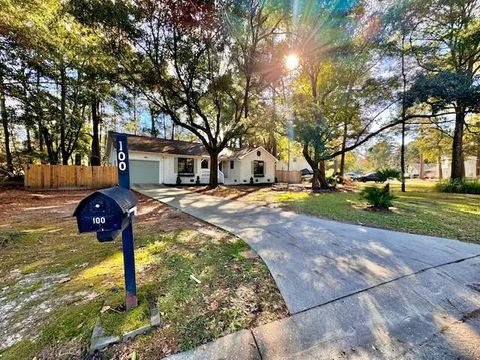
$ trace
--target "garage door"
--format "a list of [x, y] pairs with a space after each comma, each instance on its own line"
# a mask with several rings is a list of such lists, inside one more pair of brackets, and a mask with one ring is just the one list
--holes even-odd
[[159, 184], [159, 161], [132, 160], [130, 161], [130, 180], [131, 184]]

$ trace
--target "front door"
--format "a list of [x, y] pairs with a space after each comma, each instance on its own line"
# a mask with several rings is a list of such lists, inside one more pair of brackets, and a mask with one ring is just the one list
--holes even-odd
[[222, 168], [223, 168], [222, 172], [224, 173], [224, 177], [227, 178], [229, 177], [229, 170], [228, 161], [223, 161], [222, 164]]

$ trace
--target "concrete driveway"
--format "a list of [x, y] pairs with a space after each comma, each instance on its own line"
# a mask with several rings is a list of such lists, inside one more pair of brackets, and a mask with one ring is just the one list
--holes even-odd
[[[270, 270], [293, 317], [253, 329], [252, 334], [259, 352], [263, 358], [286, 358], [363, 357], [394, 358], [401, 354], [422, 358], [429, 345], [434, 347], [425, 353], [449, 357], [462, 356], [480, 358], [480, 346], [476, 346], [478, 353], [464, 355], [467, 341], [480, 341], [480, 246], [453, 240], [390, 231], [324, 220], [283, 210], [251, 205], [170, 187], [143, 187], [135, 190], [228, 231], [245, 240], [262, 258]], [[468, 324], [462, 350], [456, 348], [445, 334], [460, 323]]]

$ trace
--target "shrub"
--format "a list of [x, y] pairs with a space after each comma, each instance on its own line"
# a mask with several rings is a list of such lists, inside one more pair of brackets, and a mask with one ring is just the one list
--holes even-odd
[[327, 184], [333, 187], [334, 189], [339, 182], [339, 178], [338, 180], [337, 176], [333, 175], [333, 176], [326, 177]]
[[379, 170], [376, 172], [381, 181], [384, 182], [388, 180], [389, 179], [396, 179], [400, 180], [400, 173], [398, 170], [394, 169], [382, 169], [384, 170]]
[[437, 191], [441, 192], [452, 193], [480, 194], [480, 180], [476, 179], [477, 180], [459, 180], [447, 180], [437, 183], [435, 187]]
[[181, 185], [182, 181], [180, 177], [181, 176], [177, 176], [176, 180], [176, 184], [179, 185]]
[[390, 190], [389, 183], [383, 187], [380, 188], [375, 186], [367, 187], [361, 192], [361, 197], [367, 201], [373, 208], [378, 209], [387, 209], [392, 205], [392, 201], [395, 197]]

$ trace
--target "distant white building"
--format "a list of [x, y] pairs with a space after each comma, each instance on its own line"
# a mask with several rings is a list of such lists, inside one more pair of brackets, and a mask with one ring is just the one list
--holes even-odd
[[[470, 156], [465, 159], [465, 178], [473, 178], [480, 177], [477, 173], [477, 161], [476, 157]], [[425, 178], [439, 178], [439, 168], [438, 163], [424, 163], [424, 174]], [[442, 157], [441, 164], [442, 174], [443, 178], [449, 178], [451, 174], [451, 160], [447, 157]], [[407, 177], [420, 177], [420, 163], [412, 163], [407, 166]]]
[[[470, 156], [465, 159], [464, 165], [465, 163], [465, 177], [469, 178], [473, 178], [480, 177], [477, 173], [477, 161], [476, 157], [472, 156]], [[442, 168], [443, 176], [445, 177], [449, 177], [451, 172], [451, 160], [447, 157], [443, 157], [442, 160]]]
[[308, 163], [303, 156], [291, 156], [290, 158], [290, 162], [289, 164], [287, 160], [282, 160], [277, 163], [276, 168], [277, 170], [281, 170], [288, 171], [286, 170], [295, 171], [300, 171], [306, 168], [307, 169], [312, 170], [310, 165]]

